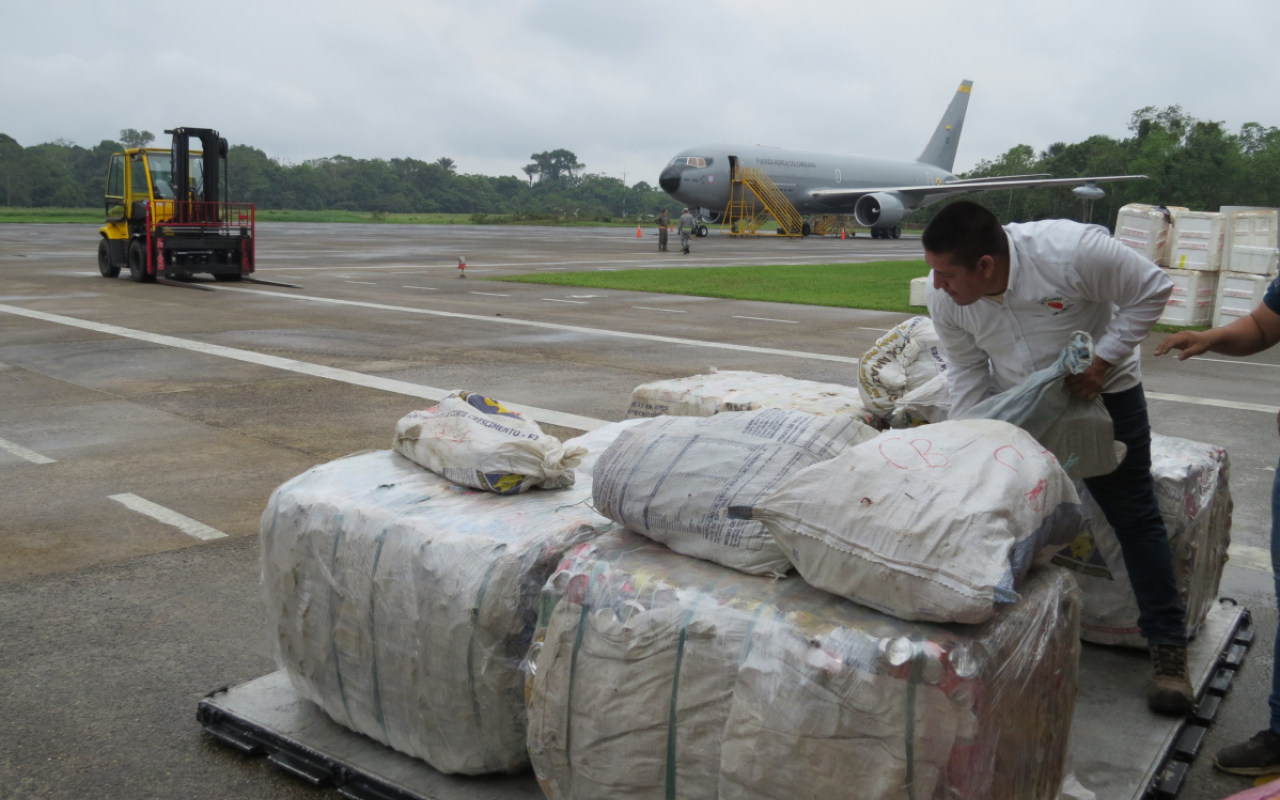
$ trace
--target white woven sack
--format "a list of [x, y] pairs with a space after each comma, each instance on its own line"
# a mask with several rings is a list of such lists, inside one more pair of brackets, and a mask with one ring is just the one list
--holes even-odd
[[928, 317], [918, 316], [901, 323], [878, 340], [860, 359], [858, 370], [858, 385], [863, 404], [870, 412], [883, 419], [889, 419], [896, 408], [893, 402], [945, 371], [946, 365], [932, 321]]
[[533, 488], [554, 489], [573, 485], [573, 469], [587, 452], [581, 447], [565, 447], [558, 439], [543, 432], [536, 422], [506, 408], [498, 401], [475, 393], [463, 391], [450, 394], [436, 406], [408, 414], [397, 423], [393, 443], [394, 451], [457, 484], [500, 494], [517, 494]]
[[1011, 424], [993, 420], [947, 421], [918, 429], [889, 431], [795, 475], [749, 509], [735, 508], [731, 513], [762, 521], [808, 583], [905, 620], [976, 623], [989, 619], [997, 603], [1017, 601], [1016, 585], [1043, 547], [1072, 540], [1080, 528], [1080, 501], [1073, 484], [1054, 457], [1025, 432]]

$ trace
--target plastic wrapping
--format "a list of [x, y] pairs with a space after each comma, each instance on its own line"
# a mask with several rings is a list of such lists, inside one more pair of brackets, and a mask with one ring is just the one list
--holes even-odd
[[[1229, 548], [1232, 505], [1229, 483], [1229, 460], [1224, 449], [1215, 446], [1152, 433], [1152, 470], [1156, 494], [1169, 536], [1179, 594], [1185, 607], [1188, 634], [1194, 635], [1215, 600]], [[1081, 631], [1083, 639], [1096, 643], [1146, 648], [1137, 625], [1138, 609], [1116, 535], [1082, 485], [1084, 528], [1075, 541], [1054, 556], [1053, 562], [1073, 571], [1083, 596]]]
[[1143, 204], [1129, 204], [1122, 207], [1117, 214], [1114, 238], [1155, 263], [1164, 266], [1169, 266], [1169, 233], [1174, 216], [1189, 209], [1181, 207], [1154, 206]]
[[950, 415], [951, 405], [947, 373], [940, 373], [918, 387], [893, 401], [894, 409], [889, 420], [891, 428], [905, 428], [946, 421]]
[[723, 411], [746, 411], [767, 408], [796, 409], [820, 416], [848, 415], [865, 422], [871, 422], [871, 415], [864, 406], [858, 388], [851, 386], [802, 380], [779, 375], [742, 371], [720, 371], [713, 368], [709, 374], [641, 384], [633, 392], [627, 419], [663, 416], [710, 416]]
[[1208, 325], [1212, 319], [1214, 302], [1220, 274], [1215, 271], [1203, 271], [1186, 268], [1162, 268], [1163, 272], [1171, 279], [1174, 285], [1164, 311], [1158, 321], [1162, 324], [1184, 326], [1195, 326]]
[[1224, 215], [1218, 212], [1182, 211], [1174, 216], [1169, 235], [1170, 256], [1168, 266], [1177, 270], [1218, 271], [1221, 266], [1225, 235]]
[[888, 420], [894, 412], [895, 401], [946, 370], [946, 362], [941, 352], [939, 340], [931, 320], [924, 316], [918, 316], [901, 323], [879, 339], [860, 359], [858, 370], [858, 382], [861, 399], [868, 410], [881, 419]]
[[578, 448], [567, 448], [555, 437], [544, 433], [535, 421], [505, 407], [499, 401], [471, 392], [451, 393], [436, 406], [410, 413], [397, 422], [392, 448], [408, 459], [457, 484], [500, 494], [517, 494], [534, 488], [557, 489], [574, 484], [574, 468], [586, 452]]
[[1042, 548], [1071, 542], [1080, 531], [1080, 505], [1076, 490], [1055, 459], [1021, 428], [996, 420], [947, 421], [909, 431], [890, 431], [790, 477], [750, 507], [730, 507], [730, 513], [761, 521], [804, 578], [813, 585], [903, 619], [974, 623], [989, 619], [1000, 603], [1016, 602], [1018, 584]]
[[675, 551], [754, 574], [784, 575], [791, 564], [758, 522], [731, 518], [726, 514], [728, 506], [753, 503], [796, 472], [834, 456], [847, 447], [874, 437], [877, 431], [850, 417], [821, 417], [795, 410], [766, 409], [742, 412], [724, 412], [711, 417], [660, 417], [623, 431], [594, 465], [593, 502], [597, 511], [624, 526], [669, 546]]
[[567, 489], [506, 496], [459, 487], [388, 450], [349, 456], [309, 470], [274, 490], [261, 521], [262, 578], [269, 629], [275, 638], [279, 662], [301, 696], [321, 706], [336, 722], [425, 761], [443, 772], [472, 774], [516, 770], [526, 765], [523, 678], [519, 668], [533, 633], [540, 588], [570, 547], [592, 539], [614, 525], [590, 509], [590, 481]]
[[1214, 306], [1213, 327], [1221, 327], [1227, 325], [1242, 317], [1249, 316], [1262, 302], [1273, 277], [1255, 274], [1224, 271], [1219, 274]]
[[1276, 274], [1280, 256], [1280, 213], [1275, 209], [1254, 209], [1238, 211], [1230, 214], [1227, 221], [1222, 270], [1271, 276]]
[[540, 785], [550, 800], [704, 798], [743, 800], [814, 798], [994, 800], [1057, 800], [1077, 691], [1079, 593], [1065, 570], [1037, 568], [1026, 580], [1023, 599], [979, 627], [904, 622], [830, 595], [795, 577], [779, 580], [754, 577], [677, 555], [630, 532], [617, 532], [575, 549], [547, 584], [529, 664], [529, 750]]

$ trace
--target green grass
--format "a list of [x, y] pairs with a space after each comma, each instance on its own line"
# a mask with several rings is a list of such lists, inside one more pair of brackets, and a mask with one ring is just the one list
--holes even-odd
[[104, 224], [105, 213], [103, 208], [40, 208], [0, 207], [0, 223], [89, 223]]
[[909, 286], [911, 279], [928, 275], [928, 266], [921, 261], [888, 261], [854, 264], [791, 265], [623, 270], [608, 272], [570, 272], [493, 278], [489, 280], [561, 285], [747, 300], [918, 313], [924, 309], [909, 306]]

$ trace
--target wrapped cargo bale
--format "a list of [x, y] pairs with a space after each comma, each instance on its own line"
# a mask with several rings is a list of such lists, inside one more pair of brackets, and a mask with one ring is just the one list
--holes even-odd
[[1224, 247], [1225, 232], [1224, 215], [1218, 212], [1182, 211], [1174, 216], [1169, 235], [1170, 258], [1168, 266], [1173, 269], [1215, 272], [1220, 269]]
[[889, 431], [791, 476], [754, 504], [730, 507], [730, 514], [760, 521], [810, 584], [903, 619], [977, 624], [993, 616], [998, 605], [1017, 601], [1017, 584], [1043, 548], [1072, 541], [1080, 530], [1080, 504], [1074, 485], [1052, 455], [1022, 429], [998, 420], [959, 420], [907, 431]]
[[[1151, 453], [1156, 494], [1169, 536], [1178, 588], [1185, 609], [1188, 633], [1194, 635], [1215, 600], [1230, 543], [1232, 502], [1229, 485], [1229, 459], [1224, 449], [1215, 446], [1152, 433]], [[1088, 492], [1081, 487], [1084, 516], [1083, 529], [1074, 541], [1054, 556], [1053, 562], [1074, 572], [1082, 593], [1081, 635], [1088, 642], [1146, 648], [1137, 626], [1138, 610], [1117, 537]]]
[[877, 431], [849, 417], [821, 417], [795, 410], [765, 409], [745, 412], [725, 412], [709, 417], [659, 417], [623, 431], [594, 465], [592, 498], [595, 508], [606, 517], [688, 556], [707, 559], [748, 573], [781, 576], [790, 569], [790, 563], [758, 522], [728, 517], [727, 507], [754, 503], [795, 472], [833, 457], [849, 446], [873, 438]]
[[962, 800], [1056, 800], [1062, 784], [1077, 683], [1079, 598], [1066, 571], [1044, 566], [1027, 577], [1023, 598], [978, 627], [904, 622], [823, 592], [794, 577], [778, 580], [748, 576], [681, 556], [628, 532], [617, 532], [577, 548], [548, 581], [529, 663], [529, 751], [539, 783], [550, 800], [704, 798], [743, 800], [850, 797], [868, 800], [943, 798]]
[[1172, 221], [1177, 214], [1189, 210], [1183, 207], [1140, 204], [1129, 204], [1122, 207], [1117, 214], [1114, 239], [1134, 250], [1153, 262], [1162, 266], [1169, 266], [1169, 235]]
[[614, 527], [590, 508], [590, 485], [505, 496], [460, 487], [388, 450], [349, 456], [309, 470], [275, 489], [261, 520], [261, 561], [268, 626], [276, 642], [278, 659], [299, 695], [319, 705], [336, 722], [429, 763], [441, 772], [473, 774], [519, 770], [526, 765], [523, 679], [519, 668], [533, 633], [540, 587], [570, 548]]
[[895, 401], [944, 372], [946, 364], [933, 323], [927, 316], [917, 316], [900, 324], [881, 337], [861, 358], [858, 369], [858, 386], [863, 404], [871, 413], [887, 421], [895, 411]]
[[1280, 212], [1275, 209], [1247, 209], [1230, 213], [1227, 218], [1222, 269], [1231, 272], [1255, 274], [1274, 277], [1280, 264]]
[[713, 367], [709, 374], [646, 383], [634, 388], [626, 419], [666, 416], [710, 416], [725, 411], [744, 411], [772, 408], [794, 409], [820, 416], [845, 415], [869, 423], [873, 417], [864, 406], [857, 387], [795, 379], [786, 376], [745, 371], [717, 370]]
[[950, 415], [951, 403], [947, 376], [945, 372], [938, 375], [904, 395], [893, 400], [894, 409], [889, 419], [890, 428], [905, 428], [946, 421]]
[[406, 458], [457, 484], [500, 494], [518, 494], [534, 488], [557, 489], [574, 484], [573, 470], [586, 452], [565, 446], [555, 437], [544, 433], [535, 421], [507, 408], [499, 401], [471, 392], [451, 393], [436, 406], [411, 412], [397, 423], [392, 448]]

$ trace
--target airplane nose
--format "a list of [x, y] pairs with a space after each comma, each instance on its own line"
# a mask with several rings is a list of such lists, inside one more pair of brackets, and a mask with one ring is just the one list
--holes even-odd
[[683, 171], [687, 169], [687, 165], [671, 165], [663, 169], [659, 177], [659, 184], [662, 190], [670, 194], [674, 194], [680, 186], [680, 177]]

